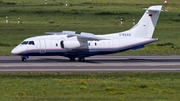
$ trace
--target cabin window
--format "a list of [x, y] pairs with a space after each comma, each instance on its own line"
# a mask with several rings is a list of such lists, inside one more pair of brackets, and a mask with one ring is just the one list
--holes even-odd
[[95, 47], [97, 44], [98, 43], [95, 43]]
[[57, 46], [58, 46], [57, 42], [56, 45]]

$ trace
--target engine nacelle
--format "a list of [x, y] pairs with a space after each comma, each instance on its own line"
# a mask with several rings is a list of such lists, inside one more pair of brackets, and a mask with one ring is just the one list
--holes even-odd
[[64, 49], [76, 49], [82, 47], [86, 45], [86, 42], [74, 41], [67, 40], [69, 41], [67, 41], [66, 39], [65, 41], [61, 41], [61, 48]]

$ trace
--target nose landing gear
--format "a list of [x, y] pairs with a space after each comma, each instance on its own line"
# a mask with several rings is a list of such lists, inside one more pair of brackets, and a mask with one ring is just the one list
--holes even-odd
[[21, 56], [22, 59], [20, 59], [24, 62], [26, 62], [29, 57], [30, 56]]

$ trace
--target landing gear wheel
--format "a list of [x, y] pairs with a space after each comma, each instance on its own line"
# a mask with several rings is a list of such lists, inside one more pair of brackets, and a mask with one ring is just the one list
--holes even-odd
[[21, 56], [22, 59], [20, 59], [24, 62], [26, 62], [29, 57], [30, 56]]
[[70, 61], [75, 61], [75, 57], [70, 57], [70, 59], [69, 57]]
[[80, 57], [78, 58], [79, 62], [84, 62], [85, 60], [85, 58], [84, 57]]
[[22, 61], [25, 62], [28, 60], [26, 58], [22, 58]]

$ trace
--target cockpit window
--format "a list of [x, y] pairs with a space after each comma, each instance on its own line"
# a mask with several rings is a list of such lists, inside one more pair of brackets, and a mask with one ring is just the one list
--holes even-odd
[[35, 45], [34, 41], [24, 41], [20, 44], [23, 45], [27, 45], [27, 44], [31, 45]]
[[28, 41], [24, 41], [20, 44], [24, 45], [28, 44]]
[[35, 45], [34, 41], [29, 41], [29, 45]]

